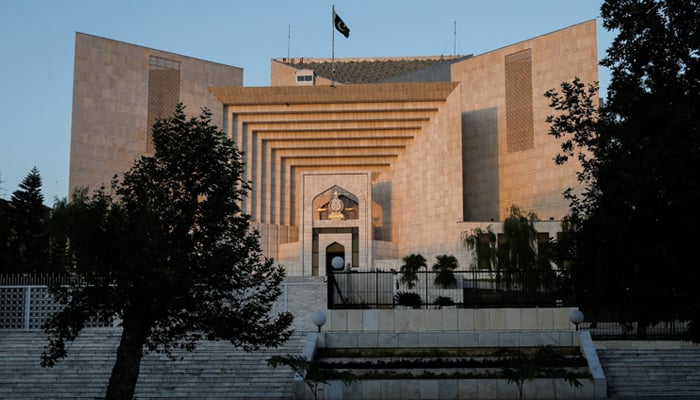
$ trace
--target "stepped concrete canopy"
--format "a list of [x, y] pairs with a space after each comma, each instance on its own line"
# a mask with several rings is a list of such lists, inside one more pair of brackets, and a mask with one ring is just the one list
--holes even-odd
[[[106, 184], [112, 175], [127, 170], [134, 158], [151, 151], [147, 127], [158, 116], [166, 116], [177, 101], [183, 101], [191, 113], [205, 106], [214, 111], [214, 123], [223, 128], [243, 151], [246, 177], [254, 188], [242, 206], [260, 232], [264, 253], [286, 267], [289, 275], [304, 276], [324, 275], [336, 257], [341, 257], [345, 268], [399, 268], [403, 256], [418, 252], [431, 262], [439, 254], [454, 254], [463, 269], [470, 265], [460, 234], [490, 225], [497, 233], [512, 204], [536, 213], [543, 221], [537, 230], [554, 235], [569, 207], [561, 192], [577, 186], [575, 165], [555, 166], [553, 160], [561, 144], [549, 135], [545, 117], [553, 113], [543, 93], [577, 77], [586, 82], [597, 81], [596, 23], [592, 20], [476, 56], [383, 58], [366, 60], [335, 59], [339, 77], [329, 77], [328, 59], [271, 60], [271, 87], [241, 87], [241, 69], [86, 35], [77, 34], [71, 161], [71, 187]], [[133, 54], [134, 62], [117, 64], [116, 58]]]

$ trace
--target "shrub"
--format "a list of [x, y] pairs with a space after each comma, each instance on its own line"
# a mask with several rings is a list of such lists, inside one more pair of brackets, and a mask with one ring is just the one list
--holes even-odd
[[407, 306], [414, 308], [418, 308], [421, 306], [422, 302], [421, 296], [417, 293], [413, 292], [402, 291], [398, 291], [394, 297], [395, 302], [400, 305]]

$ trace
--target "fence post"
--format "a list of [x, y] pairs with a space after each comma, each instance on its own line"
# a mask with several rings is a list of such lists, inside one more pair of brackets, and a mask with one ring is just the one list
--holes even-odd
[[424, 301], [425, 305], [425, 308], [428, 309], [428, 268], [426, 265], [425, 276], [424, 274], [425, 280], [425, 297]]
[[375, 302], [377, 308], [379, 304], [379, 271], [377, 270], [375, 270]]
[[29, 330], [30, 321], [31, 299], [31, 286], [28, 286], [25, 291], [25, 298], [24, 321], [24, 327], [26, 332], [30, 331]]

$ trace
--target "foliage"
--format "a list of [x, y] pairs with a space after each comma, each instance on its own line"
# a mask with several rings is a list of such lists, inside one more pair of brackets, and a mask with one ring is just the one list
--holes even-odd
[[510, 216], [504, 220], [503, 233], [506, 240], [499, 244], [498, 251], [498, 261], [499, 269], [503, 271], [504, 280], [507, 290], [515, 284], [520, 284], [527, 288], [535, 288], [537, 284], [536, 274], [537, 254], [536, 248], [537, 240], [537, 232], [534, 225], [538, 217], [532, 212], [524, 214], [518, 206], [514, 205], [510, 207]]
[[539, 346], [534, 354], [529, 354], [519, 349], [507, 348], [502, 348], [497, 351], [496, 355], [501, 361], [506, 363], [501, 370], [503, 377], [510, 383], [514, 383], [518, 387], [519, 399], [523, 399], [523, 386], [526, 381], [531, 381], [537, 378], [549, 377], [562, 378], [570, 385], [576, 387], [581, 387], [582, 383], [578, 379], [577, 374], [573, 371], [562, 366], [565, 365], [565, 358], [550, 346]]
[[10, 244], [10, 239], [12, 232], [10, 219], [11, 207], [11, 203], [3, 199], [0, 199], [0, 273], [6, 273], [11, 272], [11, 261], [15, 249]]
[[[473, 355], [463, 349], [451, 352], [442, 352], [438, 349], [395, 349], [384, 351], [367, 350], [359, 351], [338, 352], [333, 349], [324, 349], [316, 362], [321, 368], [348, 369], [417, 369], [440, 368], [482, 369], [511, 368], [517, 364], [511, 359], [513, 355], [521, 355], [521, 361], [536, 361], [540, 368], [570, 368], [574, 369], [588, 366], [586, 360], [579, 354], [572, 354], [566, 355], [566, 351], [549, 346], [538, 347], [535, 352], [527, 352], [519, 349], [502, 347], [496, 349], [490, 348], [479, 351], [475, 351]], [[541, 375], [551, 377], [550, 370], [543, 369]], [[472, 356], [465, 357], [466, 353]]]
[[454, 300], [450, 297], [442, 296], [440, 296], [435, 299], [434, 303], [438, 306], [438, 309], [441, 309], [443, 307], [455, 305]]
[[473, 269], [483, 269], [492, 270], [496, 267], [497, 261], [497, 256], [496, 235], [492, 230], [490, 224], [486, 229], [474, 228], [470, 234], [468, 231], [462, 232], [461, 238], [464, 245], [469, 250], [473, 252], [475, 256], [472, 259], [472, 265]]
[[172, 117], [158, 120], [153, 127], [155, 154], [138, 159], [120, 182], [115, 178], [110, 192], [102, 188], [87, 196], [85, 191], [76, 191], [70, 201], [60, 205], [54, 221], [65, 235], [56, 239], [67, 244], [65, 269], [75, 278], [69, 287], [53, 286], [50, 291], [66, 307], [48, 321], [45, 327], [50, 339], [42, 357], [42, 365], [51, 366], [66, 355], [66, 342], [75, 339], [89, 318], [114, 318], [121, 321], [123, 332], [106, 394], [106, 398], [132, 398], [142, 355], [152, 351], [169, 353], [174, 348], [194, 349], [199, 340], [228, 340], [235, 346], [248, 350], [279, 345], [289, 337], [292, 315], [285, 313], [274, 316], [269, 313], [272, 304], [282, 292], [279, 287], [284, 271], [262, 256], [258, 233], [250, 228], [249, 217], [241, 212], [239, 204], [250, 188], [242, 179], [243, 167], [240, 154], [231, 140], [211, 122], [211, 114], [205, 108], [199, 117], [187, 118], [181, 103]]
[[41, 191], [42, 181], [38, 170], [35, 166], [23, 180], [16, 191], [12, 193], [10, 204], [3, 208], [2, 216], [7, 224], [2, 230], [1, 243], [2, 248], [0, 252], [3, 272], [24, 273], [49, 272], [47, 223], [48, 225], [49, 209], [44, 204], [44, 198]]
[[399, 305], [406, 306], [414, 308], [419, 308], [422, 303], [421, 297], [418, 293], [414, 292], [402, 291], [398, 291], [394, 296], [395, 302]]
[[400, 279], [401, 283], [407, 284], [408, 288], [411, 289], [415, 286], [418, 279], [417, 273], [420, 268], [427, 268], [427, 261], [422, 255], [418, 254], [411, 254], [401, 259], [404, 263], [400, 268], [400, 272], [402, 273], [402, 277]]
[[332, 380], [338, 380], [342, 381], [344, 385], [348, 386], [357, 379], [355, 375], [348, 371], [339, 371], [335, 369], [323, 368], [318, 368], [318, 364], [311, 360], [311, 361], [302, 356], [296, 355], [288, 355], [284, 356], [274, 356], [268, 359], [268, 365], [274, 368], [280, 365], [284, 365], [289, 367], [298, 375], [302, 378], [313, 394], [316, 400], [319, 390], [322, 390], [321, 386], [327, 384]]
[[458, 261], [453, 255], [438, 255], [436, 258], [436, 262], [433, 266], [433, 271], [437, 272], [434, 280], [434, 284], [444, 289], [455, 288], [457, 287], [457, 280], [454, 274], [454, 270], [458, 268]]
[[550, 289], [555, 279], [552, 269], [551, 262], [554, 255], [550, 253], [549, 245], [543, 246], [538, 246], [538, 233], [534, 224], [538, 221], [537, 215], [532, 212], [525, 213], [516, 205], [511, 205], [509, 215], [503, 222], [503, 234], [500, 241], [490, 226], [485, 230], [478, 228], [469, 233], [462, 232], [462, 242], [470, 251], [474, 253], [473, 262], [481, 269], [495, 270], [498, 285], [503, 285], [507, 291], [516, 288], [524, 288], [532, 297], [540, 286]]
[[669, 320], [695, 318], [693, 310], [700, 303], [693, 293], [700, 284], [700, 273], [687, 259], [687, 250], [693, 248], [694, 236], [683, 232], [694, 232], [700, 221], [693, 211], [700, 202], [700, 119], [700, 59], [700, 2], [693, 0], [684, 2], [664, 0], [605, 1], [601, 8], [604, 27], [619, 32], [600, 64], [610, 69], [612, 78], [608, 88], [606, 105], [598, 109], [595, 83], [587, 87], [578, 80], [562, 84], [561, 92], [548, 91], [551, 104], [561, 114], [550, 118], [552, 135], [564, 140], [563, 152], [570, 154], [572, 149], [586, 155], [581, 164], [579, 179], [584, 188], [577, 194], [569, 190], [575, 250], [570, 252], [573, 282], [583, 306], [594, 312], [606, 307], [623, 320], [636, 321], [641, 336], [648, 324]]
[[377, 349], [323, 348], [318, 350], [315, 362], [317, 368], [332, 370], [351, 370], [357, 378], [362, 380], [387, 379], [504, 379], [517, 385], [521, 396], [525, 382], [540, 378], [561, 379], [575, 387], [583, 386], [579, 379], [591, 379], [586, 360], [575, 347], [564, 348], [549, 346], [541, 346], [536, 348], [451, 348], [411, 349], [385, 348]]

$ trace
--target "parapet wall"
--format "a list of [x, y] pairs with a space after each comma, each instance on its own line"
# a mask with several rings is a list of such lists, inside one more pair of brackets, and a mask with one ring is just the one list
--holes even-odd
[[569, 319], [570, 307], [553, 307], [549, 308], [509, 308], [487, 309], [402, 309], [326, 310], [327, 323], [322, 327], [325, 332], [408, 332], [446, 331], [532, 331], [555, 330], [574, 330], [574, 326]]

